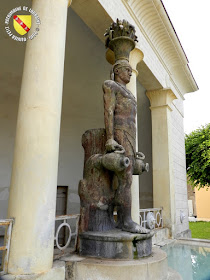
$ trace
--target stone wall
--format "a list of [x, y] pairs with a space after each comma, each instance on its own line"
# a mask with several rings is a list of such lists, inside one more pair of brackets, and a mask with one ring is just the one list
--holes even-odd
[[[173, 165], [174, 179], [175, 201], [175, 208], [176, 218], [175, 216], [176, 221], [175, 236], [189, 229], [188, 218], [188, 210], [187, 187], [186, 172], [185, 149], [184, 137], [183, 116], [183, 100], [178, 99], [173, 102], [174, 103], [173, 110], [171, 114], [172, 144]], [[185, 218], [182, 224], [180, 218], [180, 211], [183, 211]]]

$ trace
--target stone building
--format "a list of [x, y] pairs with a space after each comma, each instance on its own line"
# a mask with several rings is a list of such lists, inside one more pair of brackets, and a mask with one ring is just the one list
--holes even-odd
[[0, 144], [0, 219], [14, 218], [9, 264], [9, 274], [24, 274], [37, 273], [51, 269], [52, 264], [56, 197], [57, 187], [63, 193], [62, 208], [67, 214], [79, 213], [78, 181], [82, 178], [83, 166], [83, 150], [81, 144], [81, 136], [87, 129], [104, 127], [103, 114], [102, 82], [108, 78], [111, 66], [106, 60], [103, 34], [113, 20], [125, 19], [135, 26], [139, 42], [131, 55], [130, 62], [133, 68], [133, 75], [129, 88], [137, 95], [138, 109], [138, 149], [146, 154], [146, 160], [150, 165], [150, 172], [142, 175], [139, 181], [135, 179], [133, 186], [133, 206], [132, 211], [134, 219], [138, 222], [139, 208], [163, 207], [164, 226], [170, 229], [170, 234], [173, 238], [189, 234], [189, 227], [187, 217], [181, 223], [180, 216], [181, 212], [188, 217], [188, 209], [183, 122], [184, 114], [183, 110], [184, 94], [198, 90], [198, 88], [188, 65], [188, 60], [177, 35], [161, 0], [87, 0], [72, 0], [36, 0], [32, 1], [15, 0], [1, 2], [1, 26], [5, 25], [3, 21], [10, 10], [18, 6], [25, 5], [34, 9], [39, 16], [41, 21], [39, 33], [36, 38], [26, 43], [13, 41], [5, 31], [1, 29], [0, 104], [0, 125], [1, 131]]
[[196, 212], [197, 220], [200, 221], [210, 221], [210, 207], [209, 203], [210, 195], [209, 188], [205, 187], [198, 190], [196, 187], [195, 192], [195, 203], [197, 211]]
[[209, 221], [210, 219], [210, 207], [209, 203], [210, 195], [209, 188], [207, 187], [201, 188], [199, 189], [195, 187], [193, 189], [192, 185], [188, 184], [187, 186], [188, 190], [188, 201], [189, 217], [195, 217], [197, 221]]

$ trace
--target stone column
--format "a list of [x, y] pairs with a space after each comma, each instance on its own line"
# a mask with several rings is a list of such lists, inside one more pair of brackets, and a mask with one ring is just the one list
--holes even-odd
[[[137, 80], [138, 72], [136, 68], [137, 68], [138, 63], [140, 63], [143, 59], [143, 55], [142, 51], [137, 48], [136, 48], [130, 52], [129, 62], [132, 68], [132, 76], [129, 84], [127, 84], [127, 88], [132, 92], [136, 99], [137, 101]], [[139, 209], [140, 205], [139, 198], [139, 176], [134, 175], [133, 178], [131, 189], [132, 201], [132, 205], [131, 212], [133, 221], [134, 221], [139, 224]], [[137, 119], [138, 119], [136, 116], [136, 151], [138, 151], [138, 126]]]
[[153, 197], [154, 207], [163, 207], [163, 216], [164, 226], [170, 229], [171, 234], [173, 236], [175, 221], [174, 191], [173, 172], [172, 153], [171, 140], [171, 120], [172, 102], [176, 97], [173, 92], [169, 89], [161, 89], [159, 90], [151, 91], [147, 91], [147, 95], [149, 99], [151, 104], [152, 128], [152, 144], [153, 166]]
[[10, 253], [8, 267], [8, 272], [12, 274], [28, 274], [45, 272], [51, 268], [53, 260], [55, 215], [58, 161], [60, 127], [62, 96], [65, 46], [68, 0], [33, 0], [31, 8], [37, 12], [41, 21], [40, 30], [37, 37], [27, 42], [24, 65], [17, 123], [14, 156], [9, 200], [8, 217], [15, 219], [12, 235]]

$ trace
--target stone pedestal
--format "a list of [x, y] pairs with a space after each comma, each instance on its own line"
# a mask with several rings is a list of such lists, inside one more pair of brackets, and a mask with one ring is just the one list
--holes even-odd
[[167, 260], [167, 256], [165, 252], [157, 248], [153, 248], [151, 256], [135, 260], [114, 260], [90, 258], [62, 258], [66, 263], [66, 271], [67, 279], [76, 280], [89, 280], [87, 279], [96, 280], [129, 280], [127, 279], [136, 280], [181, 280], [181, 277], [176, 273], [170, 272], [170, 278], [169, 275]]
[[154, 234], [153, 232], [146, 234], [136, 234], [123, 231], [115, 229], [110, 231], [102, 232], [85, 232], [81, 234], [79, 238], [80, 240], [80, 255], [84, 256], [88, 256], [104, 258], [121, 259], [136, 259], [147, 256], [151, 255], [152, 251], [152, 237]]

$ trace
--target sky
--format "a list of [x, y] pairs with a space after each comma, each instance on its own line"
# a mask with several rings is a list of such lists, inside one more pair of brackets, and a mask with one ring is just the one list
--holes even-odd
[[210, 0], [163, 0], [164, 5], [172, 22], [180, 41], [189, 61], [189, 66], [198, 85], [199, 89], [197, 92], [189, 93], [184, 95], [185, 99], [184, 104], [184, 129], [187, 134], [196, 129], [210, 122]]

